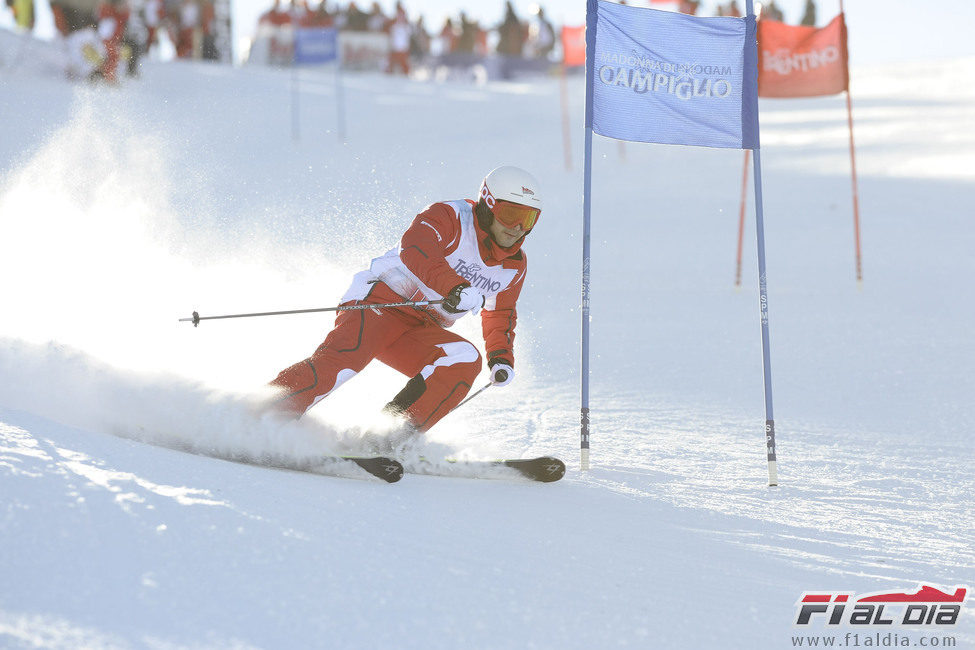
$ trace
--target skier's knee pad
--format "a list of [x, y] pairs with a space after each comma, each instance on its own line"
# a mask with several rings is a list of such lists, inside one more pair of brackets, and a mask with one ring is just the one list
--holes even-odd
[[449, 369], [452, 376], [461, 381], [472, 383], [481, 370], [482, 366], [481, 355], [475, 346], [467, 341], [457, 341], [438, 345], [443, 354], [421, 370], [420, 374], [425, 380], [429, 380], [434, 373], [441, 369]]
[[271, 382], [271, 386], [283, 389], [286, 394], [293, 394], [314, 389], [318, 384], [318, 375], [313, 364], [310, 360], [306, 359], [287, 368], [279, 373], [279, 375]]
[[404, 388], [384, 407], [384, 411], [393, 415], [401, 415], [421, 397], [426, 390], [426, 383], [422, 375], [418, 374], [409, 380]]

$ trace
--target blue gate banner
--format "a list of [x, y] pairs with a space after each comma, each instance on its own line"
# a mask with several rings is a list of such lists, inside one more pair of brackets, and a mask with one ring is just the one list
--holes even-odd
[[697, 17], [674, 12], [629, 6], [603, 0], [587, 0], [587, 79], [591, 86], [588, 93], [587, 124], [595, 133], [620, 140], [726, 148], [756, 149], [759, 145], [757, 80], [758, 74], [756, 25], [754, 17]]
[[299, 64], [316, 64], [327, 63], [338, 59], [338, 30], [334, 28], [300, 28], [295, 31], [294, 52], [294, 63]]

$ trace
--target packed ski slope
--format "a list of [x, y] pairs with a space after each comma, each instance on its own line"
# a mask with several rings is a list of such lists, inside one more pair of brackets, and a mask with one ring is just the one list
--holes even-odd
[[[803, 591], [903, 591], [927, 584], [975, 586], [973, 344], [971, 191], [975, 188], [975, 92], [963, 80], [975, 60], [853, 70], [865, 283], [856, 285], [845, 108], [841, 97], [761, 103], [772, 361], [781, 486], [765, 486], [764, 421], [753, 211], [749, 208], [743, 289], [733, 288], [742, 152], [595, 141], [593, 185], [593, 470], [579, 472], [578, 437], [583, 81], [571, 78], [572, 169], [563, 158], [558, 79], [543, 78], [505, 84], [425, 83], [365, 74], [343, 78], [347, 139], [337, 138], [335, 82], [330, 70], [301, 72], [300, 139], [293, 139], [290, 72], [180, 64], [145, 67], [143, 78], [112, 89], [72, 86], [40, 62], [3, 68], [0, 226], [0, 647], [101, 648], [793, 648], [795, 604]], [[254, 414], [263, 385], [281, 369], [313, 351], [333, 321], [328, 314], [207, 322], [193, 329], [182, 316], [329, 306], [342, 294], [351, 273], [395, 243], [411, 216], [431, 201], [472, 196], [483, 173], [504, 162], [528, 167], [546, 187], [544, 217], [526, 245], [530, 270], [519, 319], [516, 382], [479, 396], [432, 431], [424, 452], [480, 458], [555, 454], [570, 465], [565, 479], [552, 485], [409, 475], [396, 485], [275, 470], [222, 460], [229, 457], [308, 459], [354, 441], [405, 380], [384, 367], [370, 367], [300, 423], [282, 425]], [[959, 647], [975, 647], [972, 605], [951, 630], [897, 631], [913, 643], [949, 635]]]

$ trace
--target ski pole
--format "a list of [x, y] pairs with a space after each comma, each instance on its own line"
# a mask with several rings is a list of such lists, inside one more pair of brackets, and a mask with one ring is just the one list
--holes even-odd
[[428, 301], [407, 301], [395, 303], [375, 304], [360, 304], [320, 308], [239, 314], [212, 316], [200, 316], [197, 311], [192, 311], [192, 318], [180, 318], [179, 322], [192, 322], [196, 328], [202, 320], [254, 317], [334, 311], [359, 310], [377, 308], [408, 307], [418, 308], [442, 303], [442, 300], [432, 300]]
[[452, 412], [458, 409], [465, 404], [470, 401], [493, 385], [492, 381], [488, 383], [471, 395], [469, 396], [450, 411]]
[[[459, 408], [492, 386], [494, 382], [490, 381], [477, 391], [468, 397], [451, 410], [451, 412]], [[507, 373], [505, 370], [505, 374], [499, 378], [499, 381], [504, 381], [507, 377]]]

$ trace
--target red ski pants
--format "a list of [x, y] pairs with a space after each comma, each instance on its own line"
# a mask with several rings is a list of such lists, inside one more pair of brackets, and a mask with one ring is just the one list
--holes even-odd
[[376, 359], [411, 378], [404, 389], [386, 406], [388, 410], [401, 414], [420, 431], [426, 431], [463, 400], [483, 366], [477, 347], [464, 338], [441, 327], [420, 313], [409, 313], [395, 308], [342, 311], [337, 318], [335, 326], [311, 357], [282, 371], [270, 384], [283, 390], [283, 396], [275, 407], [298, 417]]

